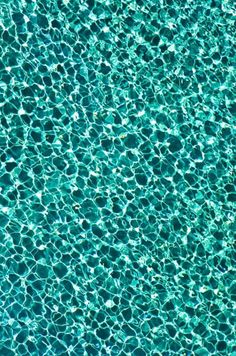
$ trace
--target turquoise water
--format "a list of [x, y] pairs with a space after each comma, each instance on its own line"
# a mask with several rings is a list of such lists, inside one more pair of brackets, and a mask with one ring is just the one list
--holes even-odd
[[71, 0], [57, 1], [9, 0], [0, 2], [0, 152], [0, 356], [28, 355], [37, 356], [119, 355], [124, 356], [198, 356], [219, 355], [236, 356], [235, 320], [236, 292], [235, 214], [236, 208], [235, 161], [236, 95], [235, 90], [236, 9], [234, 1], [208, 0], [183, 1], [177, 0], [116, 0]]

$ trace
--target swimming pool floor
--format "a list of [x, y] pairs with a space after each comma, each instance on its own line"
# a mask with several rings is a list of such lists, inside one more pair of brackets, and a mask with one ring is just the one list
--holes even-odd
[[235, 175], [236, 155], [236, 7], [233, 0], [47, 0], [0, 0], [0, 308], [0, 356], [91, 356], [95, 355], [130, 356], [236, 356], [236, 221], [236, 179]]

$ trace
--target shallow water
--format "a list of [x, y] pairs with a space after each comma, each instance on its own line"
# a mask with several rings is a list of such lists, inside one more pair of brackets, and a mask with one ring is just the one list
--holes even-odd
[[235, 92], [235, 6], [233, 1], [210, 0], [182, 1], [178, 0], [158, 1], [150, 0], [102, 1], [88, 0], [14, 1], [0, 2], [0, 126], [0, 243], [0, 310], [1, 314], [0, 339], [0, 356], [27, 355], [84, 355], [181, 356], [236, 355], [235, 326], [236, 285], [235, 278], [235, 133], [236, 115]]

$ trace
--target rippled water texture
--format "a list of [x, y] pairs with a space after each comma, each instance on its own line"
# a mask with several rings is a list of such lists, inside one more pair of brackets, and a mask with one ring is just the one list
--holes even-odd
[[0, 0], [0, 305], [0, 356], [91, 356], [95, 355], [130, 356], [236, 356], [236, 261], [235, 224], [236, 102], [236, 23], [236, 8], [234, 0], [47, 0]]

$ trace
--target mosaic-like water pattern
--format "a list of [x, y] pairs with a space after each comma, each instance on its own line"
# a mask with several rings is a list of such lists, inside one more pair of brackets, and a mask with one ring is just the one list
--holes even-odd
[[236, 93], [235, 88], [236, 11], [235, 2], [230, 0], [115, 0], [21, 0], [0, 0], [0, 155], [1, 159], [0, 182], [0, 356], [26, 355], [39, 356], [119, 355], [124, 356], [198, 356], [219, 355], [236, 356], [235, 318], [236, 297], [235, 218], [235, 156]]

